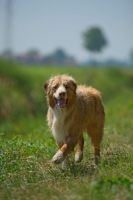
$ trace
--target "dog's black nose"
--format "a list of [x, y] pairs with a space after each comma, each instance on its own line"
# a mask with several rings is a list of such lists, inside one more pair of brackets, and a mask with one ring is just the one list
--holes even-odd
[[64, 97], [66, 93], [67, 92], [60, 92], [59, 96], [62, 97]]

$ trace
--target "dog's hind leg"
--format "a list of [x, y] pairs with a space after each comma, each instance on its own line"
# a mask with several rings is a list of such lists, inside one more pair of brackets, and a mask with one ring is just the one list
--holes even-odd
[[88, 130], [88, 135], [90, 136], [94, 149], [94, 161], [95, 165], [99, 165], [98, 164], [100, 160], [100, 144], [102, 139], [103, 133], [103, 127], [101, 126], [102, 127], [92, 126], [94, 127], [90, 127]]
[[75, 162], [78, 163], [82, 161], [83, 157], [83, 152], [84, 144], [84, 140], [83, 136], [79, 138], [78, 143], [78, 148], [75, 155]]

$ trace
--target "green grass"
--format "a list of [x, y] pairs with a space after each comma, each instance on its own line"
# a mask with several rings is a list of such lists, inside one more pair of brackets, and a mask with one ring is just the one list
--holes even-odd
[[[92, 68], [48, 67], [32, 67], [18, 66], [13, 63], [0, 61], [0, 150], [0, 199], [28, 200], [31, 199], [44, 200], [48, 199], [53, 200], [60, 199], [58, 200], [66, 199], [73, 200], [88, 199], [93, 200], [115, 199], [128, 200], [133, 199], [133, 150], [132, 146], [133, 142], [133, 71], [132, 69]], [[51, 163], [51, 158], [58, 150], [51, 133], [46, 124], [46, 113], [47, 109], [44, 91], [42, 88], [43, 83], [53, 74], [66, 73], [73, 76], [79, 84], [85, 84], [94, 86], [101, 91], [103, 102], [105, 106], [106, 118], [105, 128], [103, 141], [101, 147], [101, 161], [98, 168], [94, 170], [93, 163], [93, 150], [90, 141], [85, 134], [85, 141], [84, 160], [79, 164], [74, 164], [74, 155], [72, 154], [70, 160], [70, 165], [68, 169], [64, 171], [61, 169], [61, 165], [55, 165]]]

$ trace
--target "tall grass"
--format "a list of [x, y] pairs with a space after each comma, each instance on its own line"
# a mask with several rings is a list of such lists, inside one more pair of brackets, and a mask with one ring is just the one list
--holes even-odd
[[122, 102], [119, 103], [123, 103], [124, 100], [128, 102], [132, 102], [132, 97], [131, 93], [133, 86], [133, 72], [128, 70], [122, 69], [124, 70], [112, 68], [103, 69], [95, 68], [81, 68], [59, 67], [27, 67], [17, 66], [13, 63], [4, 62], [0, 61], [0, 93], [1, 91], [0, 99], [2, 114], [0, 111], [0, 117], [4, 119], [8, 118], [13, 119], [22, 115], [22, 116], [30, 114], [35, 116], [46, 113], [46, 106], [45, 95], [42, 88], [43, 83], [51, 76], [61, 73], [66, 73], [73, 76], [77, 80], [78, 84], [84, 84], [91, 85], [95, 87], [102, 92], [103, 99], [105, 104], [115, 100], [115, 98], [120, 98], [117, 100]]

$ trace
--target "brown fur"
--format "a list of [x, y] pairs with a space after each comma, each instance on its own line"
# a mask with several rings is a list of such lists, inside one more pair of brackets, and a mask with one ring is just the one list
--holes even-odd
[[[75, 158], [76, 163], [82, 161], [83, 153], [84, 142], [83, 133], [86, 132], [90, 136], [92, 143], [94, 147], [94, 161], [97, 166], [99, 160], [100, 154], [100, 144], [103, 136], [104, 120], [105, 117], [103, 105], [102, 105], [99, 91], [98, 91], [92, 87], [88, 87], [84, 85], [78, 85], [72, 77], [65, 75], [58, 75], [49, 79], [47, 83], [44, 84], [44, 88], [47, 94], [48, 111], [47, 118], [48, 124], [52, 131], [59, 148], [59, 150], [52, 159], [56, 163], [60, 163], [64, 161], [67, 157], [67, 155], [73, 151], [75, 146], [78, 145], [78, 147]], [[59, 100], [59, 105], [56, 104]]]

